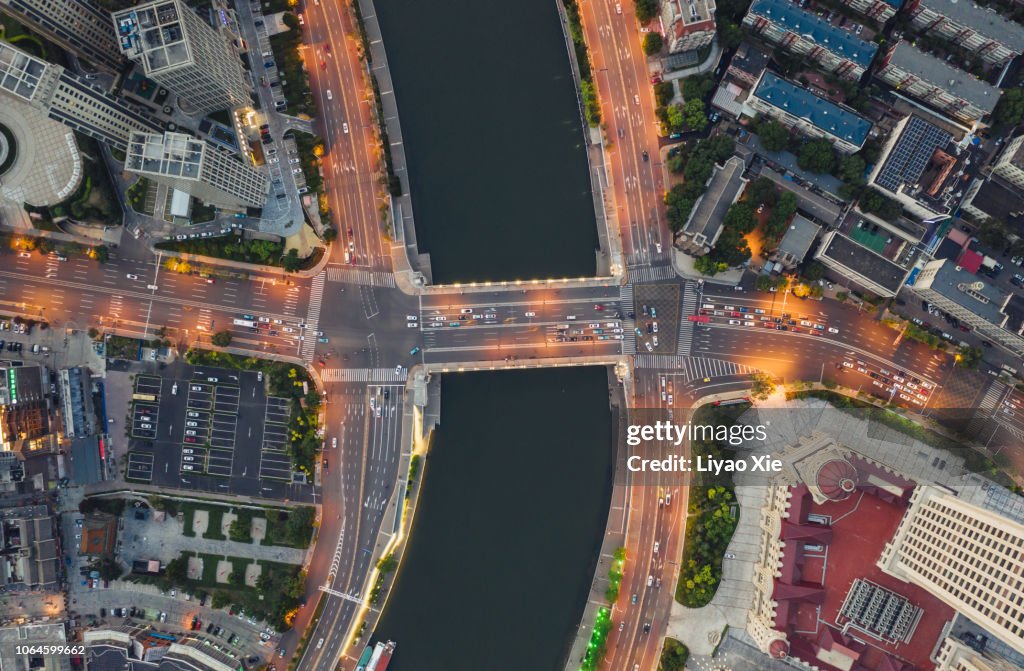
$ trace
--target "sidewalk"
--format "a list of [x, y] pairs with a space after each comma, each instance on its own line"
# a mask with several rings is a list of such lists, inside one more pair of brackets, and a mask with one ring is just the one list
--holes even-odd
[[151, 254], [179, 258], [187, 261], [225, 268], [232, 268], [252, 273], [274, 274], [284, 277], [294, 277], [311, 278], [319, 275], [330, 262], [331, 254], [333, 248], [332, 243], [325, 243], [324, 253], [319, 261], [312, 268], [290, 272], [278, 266], [271, 266], [235, 261], [214, 257], [155, 249], [155, 243], [151, 243], [149, 247]]

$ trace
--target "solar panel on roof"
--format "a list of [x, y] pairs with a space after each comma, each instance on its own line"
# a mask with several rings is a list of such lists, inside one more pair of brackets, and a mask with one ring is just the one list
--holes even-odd
[[892, 192], [897, 192], [902, 184], [917, 184], [935, 150], [948, 144], [952, 138], [951, 134], [916, 116], [912, 116], [879, 174], [875, 182]]

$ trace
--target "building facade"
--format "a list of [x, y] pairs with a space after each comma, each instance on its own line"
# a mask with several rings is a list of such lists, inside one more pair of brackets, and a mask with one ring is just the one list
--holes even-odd
[[994, 10], [981, 7], [974, 4], [955, 0], [912, 0], [907, 6], [907, 11], [915, 28], [922, 33], [947, 40], [978, 56], [989, 64], [1000, 66], [1024, 51], [1024, 26], [1003, 17]]
[[829, 231], [824, 235], [814, 258], [841, 277], [881, 297], [892, 297], [898, 293], [907, 274], [907, 270], [882, 256], [858, 244], [848, 237], [836, 231]]
[[1010, 184], [1019, 189], [1024, 189], [1024, 135], [1015, 138], [1006, 144], [1003, 150], [992, 166], [992, 173], [997, 175]]
[[871, 19], [883, 24], [894, 18], [896, 14], [902, 5], [902, 0], [893, 0], [889, 2], [885, 0], [840, 0], [843, 4]]
[[205, 113], [252, 104], [250, 89], [239, 57], [226, 34], [214, 29], [185, 4], [176, 0], [156, 0], [113, 14], [113, 21], [116, 28], [121, 53], [142, 65], [146, 76], [177, 94], [189, 114]]
[[663, 0], [661, 10], [662, 32], [665, 37], [669, 53], [678, 53], [700, 49], [710, 44], [716, 33], [716, 25], [714, 16], [715, 8], [715, 0]]
[[0, 0], [0, 11], [25, 25], [95, 66], [111, 72], [117, 72], [127, 63], [120, 55], [108, 11], [92, 0]]
[[875, 77], [902, 93], [930, 106], [953, 119], [969, 124], [978, 122], [991, 113], [999, 99], [999, 89], [947, 64], [942, 60], [923, 52], [906, 42], [900, 41], [885, 55]]
[[846, 79], [859, 80], [870, 65], [877, 51], [877, 45], [860, 39], [850, 31], [843, 30], [785, 0], [755, 0], [742, 23], [761, 38], [809, 61], [821, 69]]
[[827, 139], [842, 153], [852, 153], [858, 151], [865, 143], [871, 128], [871, 122], [849, 110], [817, 96], [806, 89], [781, 78], [770, 71], [765, 71], [747, 101], [747, 105], [757, 112], [765, 115], [809, 137]]
[[26, 53], [6, 42], [0, 41], [0, 95], [12, 96], [45, 113], [49, 118], [121, 150], [126, 149], [130, 133], [137, 130], [156, 131], [161, 129], [161, 125], [153, 119], [133, 108], [122, 100], [93, 85], [83, 77], [70, 72], [58, 65], [48, 63]]
[[921, 485], [915, 489], [908, 509], [891, 541], [887, 544], [878, 561], [878, 566], [898, 579], [920, 586], [966, 616], [1015, 650], [1024, 653], [1024, 525], [971, 504], [937, 487]]
[[230, 209], [240, 209], [248, 207], [261, 207], [265, 202], [268, 184], [265, 175], [250, 165], [245, 165], [234, 156], [221, 152], [208, 143], [180, 133], [167, 132], [163, 134], [145, 133], [134, 133], [129, 144], [125, 166], [126, 170], [142, 175], [198, 198], [207, 204]]
[[937, 260], [927, 263], [917, 276], [912, 288], [917, 295], [968, 325], [981, 336], [1008, 349], [1019, 356], [1024, 355], [1024, 298], [1013, 293], [1004, 293], [992, 286], [980, 281], [978, 277], [949, 260]]

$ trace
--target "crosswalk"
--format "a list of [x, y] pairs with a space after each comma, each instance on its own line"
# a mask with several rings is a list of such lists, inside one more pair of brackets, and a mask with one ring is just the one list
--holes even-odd
[[697, 299], [698, 292], [696, 283], [692, 281], [686, 281], [683, 290], [682, 309], [680, 318], [679, 331], [677, 346], [677, 354], [686, 356], [690, 355], [694, 331], [694, 323], [689, 321], [688, 317], [696, 313]]
[[991, 423], [993, 419], [999, 421], [998, 408], [1007, 390], [1007, 386], [999, 381], [993, 380], [979, 403], [978, 410], [972, 417], [968, 425], [968, 435], [977, 436], [985, 433], [987, 426], [991, 430]]
[[653, 282], [673, 278], [677, 276], [671, 265], [660, 265], [657, 266], [633, 267], [629, 269], [629, 282], [634, 283]]
[[383, 271], [372, 271], [334, 266], [327, 266], [327, 277], [328, 281], [390, 288], [396, 288], [395, 276], [391, 273]]
[[746, 365], [724, 360], [701, 357], [694, 357], [675, 355], [663, 356], [648, 354], [635, 355], [635, 368], [670, 370], [682, 370], [688, 380], [728, 376], [747, 375], [757, 372], [757, 369]]
[[318, 323], [325, 283], [325, 274], [321, 272], [313, 278], [309, 298], [309, 308], [306, 321], [307, 326], [305, 339], [302, 343], [301, 355], [303, 360], [311, 363], [317, 342]]
[[998, 381], [993, 380], [979, 404], [979, 409], [983, 411], [991, 411], [998, 407], [1007, 389], [1006, 385]]
[[403, 382], [407, 379], [408, 373], [407, 369], [384, 369], [380, 368], [372, 369], [363, 368], [353, 369], [328, 368], [320, 370], [320, 377], [325, 382], [365, 382], [372, 383]]
[[636, 351], [635, 319], [627, 317], [635, 312], [633, 301], [634, 300], [633, 287], [630, 283], [620, 287], [620, 301], [621, 311], [624, 316], [622, 323], [624, 337], [622, 345], [622, 352], [625, 354], [634, 354]]

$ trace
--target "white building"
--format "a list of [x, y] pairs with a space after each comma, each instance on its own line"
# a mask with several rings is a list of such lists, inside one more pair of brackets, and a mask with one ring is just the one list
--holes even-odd
[[992, 8], [981, 7], [974, 3], [957, 0], [913, 0], [907, 4], [907, 11], [915, 28], [922, 33], [947, 40], [978, 56], [989, 64], [1002, 65], [1015, 56], [1020, 55], [1024, 46], [1024, 26], [1005, 18]]
[[1002, 152], [992, 165], [992, 172], [1019, 189], [1024, 189], [1024, 135], [1015, 138], [1006, 144]]
[[156, 0], [114, 14], [113, 19], [117, 32], [120, 49], [128, 58], [141, 64], [146, 76], [179, 95], [188, 106], [187, 113], [204, 113], [251, 104], [250, 89], [239, 57], [226, 33], [217, 31], [180, 0]]
[[126, 170], [148, 177], [171, 188], [186, 192], [208, 204], [228, 209], [238, 209], [248, 207], [263, 207], [267, 193], [267, 181], [265, 175], [252, 166], [244, 164], [234, 156], [221, 152], [208, 143], [180, 133], [167, 132], [161, 135], [152, 133], [133, 133], [129, 144], [125, 166]]
[[1024, 524], [976, 506], [934, 486], [919, 486], [914, 490], [909, 507], [892, 539], [886, 546], [876, 564], [895, 577], [922, 587], [1017, 651], [1024, 654]]
[[8, 15], [95, 66], [116, 73], [126, 64], [120, 55], [111, 22], [110, 13], [93, 0], [0, 0], [0, 12]]

